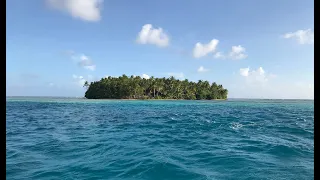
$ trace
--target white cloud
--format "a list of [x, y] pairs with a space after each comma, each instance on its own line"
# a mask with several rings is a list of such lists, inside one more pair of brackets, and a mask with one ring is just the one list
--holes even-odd
[[145, 79], [149, 79], [150, 77], [150, 76], [146, 74], [142, 74], [142, 76], [141, 77]]
[[242, 68], [238, 71], [239, 75], [240, 76], [236, 77], [235, 81], [225, 85], [229, 92], [229, 98], [257, 98], [280, 99], [314, 99], [314, 90], [313, 86], [312, 79], [307, 80], [302, 82], [291, 82], [280, 78], [276, 78], [277, 76], [267, 71], [262, 67], [257, 68], [253, 70], [249, 68]]
[[71, 55], [70, 53], [70, 58], [81, 67], [82, 67], [89, 70], [94, 71], [96, 68], [96, 66], [92, 60], [88, 56], [84, 55], [79, 55], [81, 56], [74, 54], [76, 53], [72, 53]]
[[80, 66], [85, 68], [86, 69], [90, 69], [88, 70], [94, 71], [96, 67], [93, 63], [91, 59], [88, 57], [84, 55], [83, 55], [81, 56], [80, 57], [80, 61], [78, 63]]
[[179, 79], [184, 79], [184, 74], [182, 72], [178, 73], [170, 72], [172, 73], [167, 73], [168, 76], [172, 76]]
[[210, 71], [202, 66], [200, 66], [197, 71], [200, 72], [205, 72]]
[[47, 3], [52, 7], [59, 10], [69, 13], [72, 17], [81, 19], [87, 21], [91, 21], [95, 22], [100, 20], [101, 18], [101, 13], [103, 2], [103, 0], [47, 0]]
[[138, 35], [137, 42], [141, 44], [151, 44], [155, 45], [159, 47], [165, 47], [169, 45], [169, 39], [168, 35], [164, 32], [162, 28], [157, 28], [159, 29], [153, 28], [151, 24], [145, 24], [142, 28]]
[[240, 68], [240, 70], [239, 71], [241, 76], [243, 76], [247, 77], [249, 74], [249, 69], [250, 71], [249, 67], [247, 68]]
[[271, 78], [276, 78], [277, 76], [277, 75], [270, 73], [269, 76]]
[[231, 59], [238, 60], [247, 58], [247, 57], [246, 53], [245, 55], [246, 49], [240, 45], [236, 46], [232, 46], [231, 53], [230, 51], [229, 56]]
[[218, 59], [222, 59], [226, 57], [225, 56], [222, 52], [217, 52], [216, 54], [215, 52], [214, 58]]
[[83, 67], [89, 70], [94, 71], [96, 66], [94, 65], [90, 66], [85, 66]]
[[84, 84], [86, 80], [81, 76], [74, 75], [72, 76], [75, 81], [77, 84], [78, 85], [82, 87]]
[[215, 52], [216, 49], [219, 42], [219, 40], [215, 39], [211, 40], [208, 44], [201, 44], [200, 42], [196, 43], [196, 44], [193, 50], [193, 56], [196, 58], [200, 58], [206, 56], [207, 54]]
[[283, 37], [287, 39], [291, 38], [295, 39], [301, 44], [313, 44], [314, 42], [314, 33], [311, 29], [307, 29], [305, 30], [299, 30], [295, 32], [286, 33]]
[[251, 72], [249, 67], [247, 68], [240, 68], [239, 72], [241, 76], [242, 76], [246, 78], [246, 82], [250, 84], [262, 84], [266, 83], [269, 79], [274, 78], [277, 76], [275, 75], [270, 73], [266, 73], [264, 69], [261, 67], [260, 67], [255, 70], [251, 70]]
[[92, 75], [88, 75], [87, 78], [85, 78], [82, 76], [78, 76], [73, 74], [72, 77], [74, 80], [74, 81], [78, 86], [83, 87], [83, 86], [85, 82], [86, 81], [90, 82], [94, 80], [94, 77]]

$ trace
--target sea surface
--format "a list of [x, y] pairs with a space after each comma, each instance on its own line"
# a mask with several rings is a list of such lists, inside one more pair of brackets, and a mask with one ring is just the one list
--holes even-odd
[[53, 179], [61, 180], [68, 179], [134, 179], [139, 180], [146, 179], [150, 180], [165, 179], [180, 180], [232, 179], [239, 180], [246, 179], [273, 180], [284, 179], [309, 180], [314, 179], [314, 100], [254, 100], [236, 99], [224, 101], [165, 101], [93, 100], [66, 98], [45, 98], [7, 97], [6, 106], [6, 175], [9, 180], [36, 179], [46, 180]]

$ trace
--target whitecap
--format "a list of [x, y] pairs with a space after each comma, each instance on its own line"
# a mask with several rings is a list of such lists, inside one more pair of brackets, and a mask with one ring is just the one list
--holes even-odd
[[231, 129], [237, 130], [241, 128], [242, 127], [244, 126], [240, 123], [237, 123], [233, 122], [232, 124], [231, 122], [230, 128], [233, 128]]

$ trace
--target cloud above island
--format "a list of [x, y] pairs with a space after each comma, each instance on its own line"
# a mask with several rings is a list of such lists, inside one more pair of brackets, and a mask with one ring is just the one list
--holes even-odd
[[77, 54], [73, 51], [70, 50], [65, 52], [77, 65], [83, 68], [91, 71], [95, 71], [96, 70], [96, 66], [92, 59], [86, 55], [83, 54], [79, 55]]
[[51, 7], [53, 8], [61, 11], [67, 13], [73, 17], [81, 20], [95, 22], [100, 21], [101, 17], [102, 6], [104, 1], [102, 0], [46, 0], [47, 4]]
[[142, 28], [138, 35], [136, 42], [140, 44], [148, 44], [155, 45], [159, 47], [167, 47], [169, 44], [169, 36], [164, 32], [162, 28], [155, 28], [151, 25], [153, 24], [145, 24]]
[[219, 40], [215, 39], [212, 39], [209, 43], [205, 44], [199, 43], [201, 42], [196, 43], [193, 49], [193, 57], [197, 59], [204, 57], [210, 54], [213, 54], [213, 58], [218, 59], [229, 59], [238, 60], [247, 58], [248, 56], [246, 53], [246, 49], [242, 46], [241, 45], [233, 46], [231, 47], [231, 51], [226, 55], [221, 52], [222, 51], [217, 52], [217, 47], [219, 43]]
[[200, 66], [197, 70], [197, 72], [201, 73], [209, 71], [209, 69], [207, 69], [202, 66]]
[[246, 53], [246, 49], [240, 45], [236, 46], [232, 46], [231, 51], [229, 54], [229, 57], [232, 59], [237, 60], [244, 59], [248, 57], [249, 56], [244, 53]]
[[209, 43], [205, 44], [203, 44], [199, 42], [195, 44], [193, 51], [193, 57], [195, 58], [199, 58], [207, 56], [210, 53], [214, 53], [218, 45], [219, 41], [220, 40], [214, 39], [212, 39]]
[[146, 74], [142, 74], [141, 78], [148, 79], [150, 79], [150, 76]]
[[94, 76], [90, 75], [89, 76], [88, 74], [86, 78], [80, 75], [79, 76], [74, 74], [72, 75], [73, 81], [77, 86], [83, 87], [83, 86], [85, 82], [86, 81], [91, 82], [95, 79]]
[[78, 65], [86, 69], [93, 71], [96, 69], [96, 66], [93, 62], [88, 56], [82, 55], [79, 57]]

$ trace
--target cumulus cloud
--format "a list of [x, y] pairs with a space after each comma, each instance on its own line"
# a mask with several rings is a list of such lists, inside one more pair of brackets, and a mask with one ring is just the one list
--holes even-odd
[[100, 20], [101, 18], [101, 13], [103, 2], [103, 0], [47, 0], [48, 5], [53, 8], [66, 12], [72, 16], [72, 17], [81, 19], [85, 21], [90, 21], [95, 22]]
[[295, 32], [290, 32], [285, 34], [283, 37], [287, 39], [291, 39], [289, 38], [296, 39], [299, 43], [300, 44], [313, 44], [314, 42], [314, 33], [311, 29], [308, 29], [304, 30], [299, 30]]
[[248, 68], [240, 68], [239, 73], [242, 76], [246, 78], [247, 83], [253, 84], [260, 83], [266, 83], [269, 79], [277, 77], [274, 74], [265, 72], [265, 70], [261, 67], [260, 67], [255, 70], [250, 70], [249, 66]]
[[196, 70], [199, 72], [205, 72], [209, 71], [209, 70], [205, 68], [202, 66], [201, 66]]
[[197, 43], [196, 44], [193, 50], [193, 56], [196, 58], [200, 58], [206, 56], [207, 54], [215, 52], [216, 49], [219, 42], [219, 40], [215, 39], [211, 40], [208, 44], [203, 44], [199, 42]]
[[162, 28], [157, 28], [159, 29], [153, 28], [154, 27], [150, 24], [145, 24], [142, 28], [138, 35], [137, 39], [137, 43], [142, 44], [150, 44], [155, 45], [159, 47], [165, 47], [169, 45], [169, 39], [168, 35], [164, 32]]
[[245, 55], [246, 49], [240, 45], [236, 46], [232, 46], [231, 53], [230, 51], [229, 56], [231, 59], [238, 60], [247, 58], [247, 57], [246, 53]]
[[249, 74], [249, 67], [247, 68], [240, 68], [240, 70], [239, 71], [241, 76], [243, 76], [247, 77]]
[[146, 74], [142, 74], [142, 76], [141, 77], [145, 79], [149, 79], [150, 77], [150, 76]]

